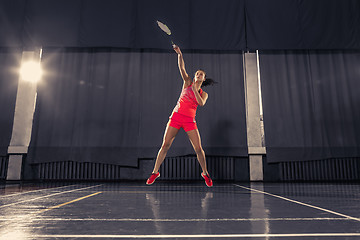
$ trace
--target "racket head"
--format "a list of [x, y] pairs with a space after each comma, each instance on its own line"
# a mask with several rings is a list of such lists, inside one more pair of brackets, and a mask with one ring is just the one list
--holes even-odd
[[170, 36], [171, 34], [171, 33], [170, 29], [167, 27], [168, 26], [163, 23], [157, 20], [157, 22], [156, 20], [157, 24], [161, 30], [165, 32], [166, 34]]

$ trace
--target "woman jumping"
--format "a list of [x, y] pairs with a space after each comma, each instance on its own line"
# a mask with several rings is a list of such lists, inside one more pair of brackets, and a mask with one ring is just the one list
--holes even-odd
[[172, 143], [180, 129], [183, 128], [187, 134], [192, 145], [195, 151], [202, 170], [201, 176], [205, 179], [205, 183], [209, 187], [213, 186], [212, 180], [209, 175], [206, 164], [205, 153], [202, 147], [200, 135], [196, 123], [195, 118], [197, 106], [204, 106], [208, 98], [208, 94], [201, 89], [201, 86], [205, 86], [214, 83], [212, 80], [206, 80], [206, 73], [202, 70], [197, 70], [193, 80], [191, 78], [186, 72], [182, 52], [178, 46], [174, 45], [173, 47], [178, 56], [178, 65], [183, 81], [183, 86], [181, 94], [177, 103], [171, 115], [164, 134], [162, 145], [158, 153], [153, 171], [151, 175], [147, 180], [146, 184], [149, 185], [153, 184], [160, 175], [159, 170], [160, 166], [163, 162]]

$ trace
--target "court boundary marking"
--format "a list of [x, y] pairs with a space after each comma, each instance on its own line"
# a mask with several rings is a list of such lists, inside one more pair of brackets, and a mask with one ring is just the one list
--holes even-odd
[[[46, 218], [40, 217], [38, 218], [33, 218], [34, 221], [48, 221], [46, 222], [55, 221], [63, 221], [72, 222], [70, 221], [77, 222], [84, 221], [95, 222], [99, 221], [104, 222], [108, 221], [109, 222], [253, 222], [258, 221], [256, 222], [267, 221], [349, 221], [352, 219], [344, 218], [235, 218], [201, 219], [160, 219], [142, 218], [138, 219], [134, 218], [117, 218], [119, 219], [114, 218], [110, 219], [96, 218]], [[76, 199], [71, 201], [66, 204], [59, 204], [63, 206], [76, 201], [102, 193], [97, 191], [97, 193], [91, 194], [81, 198], [82, 199]], [[0, 218], [0, 221], [7, 221], [12, 220], [12, 218]], [[55, 208], [62, 207], [58, 205], [58, 206], [46, 210], [50, 210]]]
[[360, 222], [360, 218], [358, 218], [347, 215], [330, 210], [316, 206], [298, 201], [284, 197], [274, 194], [269, 193], [264, 191], [259, 190], [250, 188], [236, 184], [233, 184], [233, 185], [247, 190], [256, 192], [260, 193], [274, 197], [291, 202], [301, 205], [319, 210], [336, 215], [349, 219], [353, 220], [358, 221]]
[[26, 202], [28, 202], [44, 198], [50, 197], [67, 193], [83, 190], [97, 187], [102, 185], [104, 184], [100, 184], [98, 185], [92, 186], [81, 188], [65, 191], [51, 194], [39, 197], [36, 197], [34, 198], [21, 201], [8, 204], [0, 206], [0, 210], [2, 208], [8, 207], [19, 204]]
[[75, 202], [80, 201], [87, 198], [97, 195], [103, 192], [97, 192], [92, 194], [91, 194], [75, 199], [72, 200], [58, 205], [47, 208], [39, 211], [39, 213], [41, 213], [51, 210], [62, 207], [63, 206], [68, 205]]
[[77, 184], [71, 184], [73, 185], [59, 186], [60, 187], [45, 188], [36, 190], [32, 190], [24, 192], [8, 194], [9, 195], [0, 196], [0, 199], [4, 198], [11, 197], [19, 195], [31, 193], [43, 191], [49, 190], [53, 190], [61, 188], [69, 187], [79, 185]]
[[295, 233], [291, 234], [216, 234], [182, 235], [32, 235], [32, 237], [37, 238], [122, 238], [153, 238], [254, 238], [275, 237], [345, 237], [343, 236], [351, 237], [355, 237], [360, 236], [360, 233], [298, 233], [298, 234]]

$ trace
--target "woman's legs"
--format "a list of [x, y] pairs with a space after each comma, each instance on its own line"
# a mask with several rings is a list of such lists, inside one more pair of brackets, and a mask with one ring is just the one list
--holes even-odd
[[200, 135], [198, 129], [196, 129], [187, 132], [189, 139], [195, 151], [198, 160], [202, 169], [203, 174], [206, 175], [208, 174], [206, 162], [205, 153], [203, 149], [201, 144], [201, 140]]
[[175, 137], [179, 131], [179, 129], [169, 126], [169, 124], [168, 124], [165, 131], [162, 145], [158, 153], [153, 171], [153, 173], [158, 173], [160, 167], [163, 162], [170, 147]]

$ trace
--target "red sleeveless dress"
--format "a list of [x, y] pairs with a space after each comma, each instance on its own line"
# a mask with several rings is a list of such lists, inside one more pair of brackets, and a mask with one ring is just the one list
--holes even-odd
[[[194, 118], [195, 118], [198, 105], [199, 105], [197, 101], [194, 93], [192, 89], [192, 84], [186, 88], [183, 89], [176, 105], [173, 111], [174, 112]], [[199, 90], [200, 95], [203, 93], [202, 89]]]
[[[197, 129], [196, 121], [195, 120], [196, 112], [198, 105], [199, 105], [197, 101], [194, 93], [192, 89], [192, 84], [186, 88], [183, 89], [181, 93], [177, 103], [170, 117], [170, 121], [169, 125], [178, 129], [183, 128], [186, 132], [192, 130]], [[203, 93], [202, 89], [199, 90], [200, 95]]]

